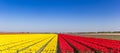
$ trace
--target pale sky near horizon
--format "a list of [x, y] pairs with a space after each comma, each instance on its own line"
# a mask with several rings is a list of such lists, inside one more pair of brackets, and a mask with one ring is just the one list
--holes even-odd
[[40, 1], [36, 0], [0, 0], [0, 31], [9, 32], [80, 32], [101, 31], [120, 31], [120, 0], [38, 0]]

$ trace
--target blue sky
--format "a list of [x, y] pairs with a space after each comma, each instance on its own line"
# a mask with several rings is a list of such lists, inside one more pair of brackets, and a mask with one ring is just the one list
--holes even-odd
[[0, 31], [15, 32], [79, 32], [98, 31], [119, 31], [120, 29], [120, 10], [120, 1], [118, 0], [0, 0]]

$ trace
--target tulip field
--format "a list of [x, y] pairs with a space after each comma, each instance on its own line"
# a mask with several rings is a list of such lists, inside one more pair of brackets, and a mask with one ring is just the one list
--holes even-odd
[[109, 39], [99, 38], [88, 37], [78, 36], [67, 34], [3, 34], [5, 35], [0, 35], [0, 53], [120, 53], [120, 40], [113, 40]]
[[17, 35], [13, 34], [15, 35], [0, 35], [0, 53], [56, 53], [57, 43], [57, 35], [55, 34], [15, 34]]

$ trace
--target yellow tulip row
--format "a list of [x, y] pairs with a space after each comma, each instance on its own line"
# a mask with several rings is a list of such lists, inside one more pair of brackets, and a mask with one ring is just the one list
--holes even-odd
[[57, 49], [57, 41], [58, 37], [56, 36], [57, 37], [53, 38], [43, 50], [41, 53], [56, 53], [57, 51], [56, 47]]
[[[56, 53], [54, 52], [56, 51], [57, 39], [57, 34], [17, 34], [11, 35], [5, 34], [7, 35], [0, 35], [0, 53], [40, 53], [44, 52], [44, 48], [46, 51], [46, 49], [51, 48], [53, 50], [55, 50], [55, 51], [53, 52]], [[52, 50], [48, 50], [50, 51]]]

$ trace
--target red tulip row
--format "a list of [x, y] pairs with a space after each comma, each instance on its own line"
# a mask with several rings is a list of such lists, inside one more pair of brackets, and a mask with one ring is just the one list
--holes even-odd
[[90, 50], [90, 49], [86, 47], [81, 44], [78, 44], [80, 43], [73, 41], [75, 40], [69, 39], [69, 37], [61, 36], [65, 38], [68, 43], [69, 41], [69, 45], [70, 44], [80, 52], [82, 53], [85, 52], [92, 52], [92, 50]]
[[[72, 48], [78, 50], [76, 51], [80, 51], [78, 52], [77, 53], [81, 52], [79, 53], [93, 53], [97, 52], [106, 53], [120, 53], [120, 41], [116, 40], [111, 40], [99, 38], [90, 38], [84, 37], [76, 36], [65, 34], [59, 34], [59, 36], [62, 40], [63, 38], [65, 43], [66, 40], [68, 46], [69, 44]], [[61, 48], [61, 52], [62, 51], [63, 51], [65, 50]], [[61, 41], [63, 40], [59, 41], [59, 42], [63, 42]], [[61, 45], [62, 45], [62, 43], [60, 44]], [[60, 46], [62, 47], [64, 46], [62, 46]]]
[[58, 38], [59, 40], [59, 44], [61, 45], [59, 45], [61, 53], [71, 53], [69, 52], [73, 53], [74, 51], [72, 47], [59, 35]]
[[[115, 52], [118, 53], [120, 52], [120, 45], [119, 41], [115, 40], [102, 39], [98, 38], [91, 38], [81, 37], [73, 36], [71, 37], [78, 38], [80, 40], [85, 41], [91, 43], [96, 44], [100, 46], [105, 47], [108, 49], [110, 49], [108, 50], [112, 52], [113, 53], [115, 53]], [[113, 52], [111, 51], [115, 51]], [[86, 40], [87, 39], [89, 40]]]
[[[80, 38], [81, 40], [95, 44], [108, 48], [111, 50], [116, 50], [117, 51], [118, 50], [119, 52], [120, 48], [120, 44], [119, 41], [113, 40], [101, 39], [91, 38], [87, 38], [77, 37], [75, 38]], [[90, 40], [85, 40], [88, 39]], [[113, 43], [113, 41], [114, 41], [114, 42]]]

